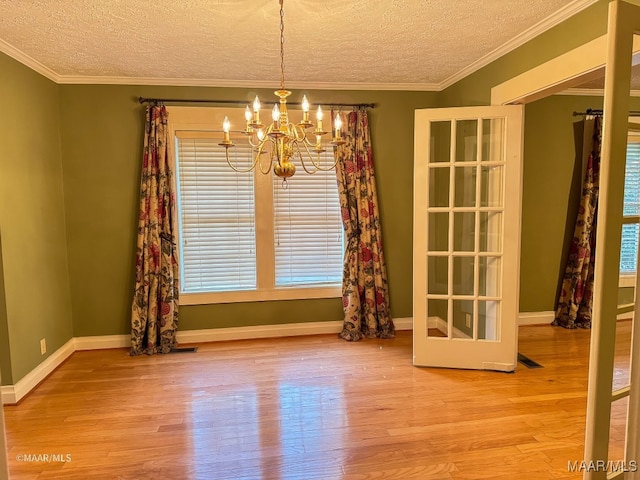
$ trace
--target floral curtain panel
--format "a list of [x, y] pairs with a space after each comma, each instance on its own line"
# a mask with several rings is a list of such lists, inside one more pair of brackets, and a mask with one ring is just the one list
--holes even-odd
[[179, 279], [179, 268], [176, 253], [175, 236], [177, 232], [174, 183], [174, 169], [171, 165], [167, 149], [168, 139], [167, 119], [168, 114], [164, 106], [147, 106], [144, 143], [136, 262], [136, 278], [131, 321], [131, 355], [162, 353], [169, 353], [176, 345], [176, 334], [178, 319]]
[[574, 235], [570, 248], [555, 318], [552, 324], [571, 329], [578, 328], [590, 328], [592, 316], [594, 276], [596, 228], [599, 187], [601, 128], [601, 117], [596, 117], [593, 121], [593, 142], [590, 155], [588, 159]]
[[344, 323], [340, 337], [349, 341], [356, 341], [366, 337], [394, 338], [394, 325], [390, 315], [387, 275], [382, 245], [381, 230], [367, 111], [362, 110], [351, 112], [347, 117], [345, 132], [346, 143], [337, 149], [338, 160], [336, 170], [346, 244], [342, 291], [344, 315]]

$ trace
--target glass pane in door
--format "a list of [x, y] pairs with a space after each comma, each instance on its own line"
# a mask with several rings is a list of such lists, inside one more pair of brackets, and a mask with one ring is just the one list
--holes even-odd
[[504, 160], [503, 155], [504, 129], [504, 118], [493, 118], [491, 119], [483, 119], [482, 150], [482, 161], [492, 161], [496, 162]]
[[476, 216], [475, 212], [456, 212], [453, 214], [454, 220], [454, 228], [453, 249], [457, 252], [473, 252], [475, 247], [475, 220]]
[[480, 207], [503, 207], [502, 188], [503, 166], [487, 166], [483, 165], [481, 168], [480, 197]]
[[428, 256], [428, 294], [448, 294], [448, 257], [444, 256]]
[[453, 300], [453, 336], [456, 338], [462, 338], [469, 339], [473, 338], [474, 310], [474, 304], [473, 300]]
[[435, 251], [448, 251], [449, 212], [437, 212], [435, 213], [429, 213], [429, 227], [428, 250], [432, 252]]
[[465, 256], [463, 257], [453, 256], [453, 291], [449, 293], [456, 295], [474, 295], [474, 268], [475, 258], [472, 256]]
[[450, 177], [450, 172], [449, 168], [443, 167], [438, 168], [429, 168], [429, 200], [428, 207], [449, 207], [449, 201]]
[[451, 121], [435, 121], [430, 123], [431, 134], [430, 141], [430, 163], [434, 163], [451, 162]]
[[498, 340], [499, 323], [499, 309], [500, 303], [497, 301], [478, 301], [478, 339], [485, 340]]
[[475, 162], [477, 159], [477, 150], [478, 146], [477, 135], [477, 130], [478, 120], [474, 119], [472, 120], [460, 120], [456, 122], [456, 162]]
[[476, 202], [476, 167], [455, 167], [455, 183], [454, 187], [455, 193], [455, 207], [474, 207]]
[[502, 247], [501, 243], [502, 239], [502, 212], [479, 212], [479, 251], [483, 252], [500, 253]]
[[448, 336], [448, 324], [449, 320], [448, 309], [448, 300], [442, 299], [428, 299], [428, 322], [427, 335], [431, 337], [438, 337], [443, 338]]
[[480, 296], [495, 297], [500, 296], [501, 278], [501, 262], [499, 257], [479, 257], [479, 276], [478, 283]]

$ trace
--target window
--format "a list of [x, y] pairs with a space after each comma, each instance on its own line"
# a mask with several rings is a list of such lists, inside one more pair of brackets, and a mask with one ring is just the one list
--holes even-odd
[[[252, 172], [236, 172], [227, 165], [224, 149], [218, 145], [222, 137], [221, 124], [224, 116], [242, 121], [242, 111], [217, 108], [169, 107], [170, 153], [175, 161], [176, 173], [181, 279], [181, 304], [192, 304], [284, 299], [339, 297], [341, 292], [344, 244], [335, 170], [319, 171], [309, 176], [296, 161], [297, 173], [285, 184], [271, 173], [264, 176], [258, 169]], [[237, 168], [245, 169], [252, 164], [253, 152], [241, 132], [231, 133], [236, 146], [228, 152]], [[321, 157], [322, 165], [333, 164], [333, 151], [329, 148]]]
[[634, 286], [638, 252], [638, 241], [640, 221], [640, 137], [634, 136], [630, 136], [627, 146], [627, 153], [625, 173], [622, 237], [621, 248], [620, 271], [620, 286]]

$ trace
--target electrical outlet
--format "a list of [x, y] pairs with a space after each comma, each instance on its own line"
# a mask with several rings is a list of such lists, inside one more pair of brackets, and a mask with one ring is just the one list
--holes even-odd
[[469, 313], [465, 313], [465, 324], [467, 328], [471, 328], [471, 314]]
[[40, 340], [40, 345], [41, 355], [44, 355], [46, 352], [46, 339], [44, 338]]

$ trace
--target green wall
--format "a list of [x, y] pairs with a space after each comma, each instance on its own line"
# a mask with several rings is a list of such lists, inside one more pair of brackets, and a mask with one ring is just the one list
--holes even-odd
[[[264, 99], [273, 97], [271, 90], [251, 91], [243, 89], [124, 86], [61, 85], [60, 91], [62, 146], [70, 280], [73, 310], [74, 332], [75, 336], [121, 334], [130, 333], [130, 307], [134, 278], [134, 265], [144, 107], [137, 102], [138, 96], [170, 98], [219, 99], [252, 99], [257, 92]], [[436, 94], [432, 92], [346, 91], [310, 91], [306, 94], [313, 103], [375, 103], [376, 107], [369, 112], [383, 231], [383, 240], [388, 269], [392, 314], [395, 318], [412, 316], [412, 229], [413, 127], [414, 109], [436, 105]], [[343, 318], [340, 299], [183, 306], [180, 310], [180, 329], [184, 330], [281, 323], [339, 320]], [[295, 91], [291, 102], [297, 102], [304, 92]], [[242, 109], [237, 114], [242, 119]]]
[[[60, 143], [59, 98], [57, 85], [7, 56], [0, 54], [0, 70], [3, 74], [0, 83], [0, 104], [3, 110], [0, 116], [0, 227], [6, 308], [6, 335], [2, 327], [4, 314], [0, 313], [0, 348], [10, 344], [11, 372], [7, 372], [6, 352], [1, 355], [2, 382], [18, 381], [73, 336], [67, 257]], [[40, 338], [47, 340], [47, 355], [40, 356]]]
[[582, 180], [582, 117], [573, 117], [573, 111], [583, 111], [587, 108], [599, 108], [603, 105], [601, 97], [553, 96], [525, 105], [525, 124], [523, 181], [522, 216], [520, 310], [524, 312], [553, 310], [559, 293], [559, 280], [564, 273], [564, 268], [573, 234], [580, 199]]

